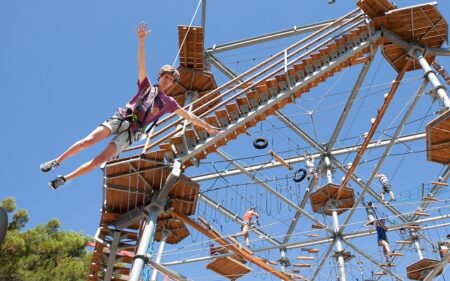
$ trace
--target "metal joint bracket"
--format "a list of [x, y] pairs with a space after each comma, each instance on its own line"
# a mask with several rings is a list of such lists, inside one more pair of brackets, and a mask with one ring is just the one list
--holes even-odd
[[386, 28], [382, 27], [382, 36], [384, 37], [393, 43], [399, 46], [403, 49], [405, 50], [408, 55], [409, 56], [413, 58], [418, 59], [418, 58], [415, 54], [416, 51], [420, 51], [423, 55], [425, 55], [426, 49], [416, 45], [407, 42], [395, 33]]
[[436, 71], [435, 71], [431, 69], [431, 70], [428, 71], [424, 73], [423, 78], [424, 78], [428, 79], [428, 75], [431, 73], [435, 74], [436, 76]]

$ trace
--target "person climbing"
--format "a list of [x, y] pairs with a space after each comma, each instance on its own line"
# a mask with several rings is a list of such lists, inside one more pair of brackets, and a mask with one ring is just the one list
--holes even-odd
[[383, 202], [387, 202], [385, 200], [385, 193], [389, 193], [390, 197], [390, 201], [394, 201], [396, 200], [393, 192], [391, 188], [391, 184], [390, 184], [388, 179], [386, 175], [380, 173], [376, 173], [375, 177], [378, 178], [382, 185], [383, 191], [379, 194], [381, 194], [381, 198]]
[[362, 202], [362, 203], [365, 208], [367, 215], [367, 223], [363, 226], [374, 225], [377, 216], [376, 213], [376, 209], [375, 205], [371, 202], [369, 201], [366, 206], [366, 202]]
[[122, 151], [134, 142], [139, 140], [145, 129], [148, 125], [154, 123], [164, 114], [173, 112], [177, 114], [181, 117], [205, 129], [209, 135], [214, 135], [219, 133], [218, 129], [210, 125], [195, 115], [183, 109], [173, 98], [166, 95], [167, 90], [179, 79], [179, 73], [172, 65], [165, 65], [161, 67], [158, 73], [158, 84], [153, 85], [148, 78], [145, 62], [145, 39], [149, 36], [149, 31], [146, 23], [140, 23], [136, 28], [139, 45], [138, 50], [138, 90], [136, 95], [126, 104], [125, 108], [118, 108], [115, 114], [97, 127], [88, 135], [75, 143], [55, 159], [43, 163], [39, 166], [42, 172], [47, 172], [58, 167], [67, 159], [77, 154], [83, 150], [112, 135], [114, 136], [111, 141], [102, 152], [91, 160], [85, 163], [70, 173], [64, 176], [58, 176], [53, 180], [48, 183], [49, 187], [55, 190], [65, 183], [91, 171], [101, 164], [111, 159]]
[[245, 238], [245, 242], [248, 248], [250, 246], [249, 239], [249, 230], [252, 223], [253, 222], [251, 222], [254, 215], [256, 218], [256, 222], [259, 226], [259, 215], [257, 212], [255, 207], [250, 207], [246, 212], [243, 217], [243, 224], [242, 222], [241, 232], [237, 233], [233, 236], [234, 238], [242, 236], [246, 237]]
[[382, 247], [383, 248], [383, 252], [385, 259], [386, 264], [390, 265], [389, 255], [392, 253], [390, 249], [390, 248], [386, 233], [388, 229], [385, 225], [385, 219], [380, 219], [375, 222], [376, 226], [377, 236], [378, 245]]
[[317, 188], [318, 180], [318, 176], [316, 168], [314, 162], [314, 157], [307, 151], [306, 150], [304, 155], [305, 163], [305, 164], [307, 168], [307, 179], [309, 182], [312, 177], [314, 180], [314, 184]]

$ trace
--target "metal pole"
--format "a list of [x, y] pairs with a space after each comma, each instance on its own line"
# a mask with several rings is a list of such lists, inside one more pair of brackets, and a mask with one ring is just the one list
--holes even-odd
[[[138, 249], [134, 258], [134, 261], [130, 272], [129, 281], [139, 281], [141, 276], [142, 271], [145, 263], [147, 251], [151, 241], [153, 241], [154, 235], [156, 228], [157, 218], [159, 214], [162, 210], [162, 208], [159, 204], [155, 203], [150, 206], [150, 211], [147, 219], [145, 224], [143, 233], [140, 239]], [[157, 193], [155, 193], [152, 199], [157, 199]]]
[[416, 249], [418, 255], [420, 260], [424, 259], [423, 254], [420, 247], [419, 238], [416, 232], [414, 231], [412, 234], [414, 242]]
[[285, 255], [285, 249], [283, 248], [281, 249], [280, 250], [281, 260], [280, 265], [281, 263], [281, 271], [284, 272], [285, 272], [286, 268], [285, 263], [286, 265], [285, 260], [286, 256]]
[[416, 50], [415, 53], [416, 58], [423, 69], [428, 80], [430, 81], [434, 88], [437, 94], [444, 104], [445, 107], [450, 108], [450, 100], [445, 89], [445, 88], [440, 82], [434, 71], [432, 69], [425, 58], [421, 50]]
[[324, 156], [326, 157], [324, 158], [327, 169], [326, 171], [327, 181], [328, 183], [332, 183], [332, 173], [330, 167], [331, 167], [331, 163], [329, 158], [328, 156]]
[[332, 205], [333, 210], [332, 212], [333, 224], [336, 237], [335, 236], [336, 247], [338, 254], [338, 263], [340, 274], [340, 281], [346, 281], [346, 276], [344, 260], [343, 253], [342, 239], [339, 233], [338, 234], [339, 228], [339, 222], [337, 212], [337, 207], [335, 202], [333, 202]]
[[[162, 233], [162, 239], [160, 245], [155, 261], [156, 264], [160, 264], [166, 243], [168, 232], [165, 228]], [[156, 281], [156, 280], [158, 272], [154, 267], [151, 277], [150, 281]]]

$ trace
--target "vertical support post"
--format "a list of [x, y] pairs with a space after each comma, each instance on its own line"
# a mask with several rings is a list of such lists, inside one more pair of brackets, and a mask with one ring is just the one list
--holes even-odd
[[[155, 261], [158, 264], [160, 264], [166, 243], [168, 232], [165, 228], [162, 233], [162, 239], [160, 245]], [[152, 281], [156, 281], [157, 279], [158, 270], [154, 269], [153, 270], [152, 275], [150, 280]]]
[[444, 86], [441, 83], [435, 73], [430, 66], [424, 56], [422, 51], [420, 50], [416, 50], [415, 53], [416, 58], [424, 71], [427, 78], [430, 81], [434, 88], [437, 94], [442, 101], [444, 105], [446, 108], [450, 108], [450, 99], [448, 96]]
[[422, 251], [420, 247], [419, 238], [416, 231], [415, 230], [412, 234], [414, 242], [416, 249], [418, 255], [420, 260], [424, 259]]
[[332, 175], [330, 167], [331, 167], [331, 162], [328, 156], [324, 156], [326, 157], [324, 158], [327, 168], [326, 172], [327, 180], [328, 183], [332, 183]]
[[132, 265], [129, 277], [129, 281], [139, 281], [141, 277], [142, 272], [145, 263], [147, 251], [150, 244], [153, 240], [158, 216], [162, 210], [162, 206], [156, 201], [157, 195], [158, 197], [158, 192], [155, 192], [152, 198], [152, 202], [150, 208], [149, 214], [145, 223], [143, 232], [139, 242], [138, 248]]
[[281, 271], [284, 272], [285, 272], [286, 269], [285, 264], [286, 253], [284, 248], [281, 248], [280, 250], [281, 260], [280, 258], [281, 262], [280, 263], [281, 267]]
[[338, 255], [338, 264], [340, 275], [340, 281], [346, 281], [345, 263], [344, 262], [343, 252], [342, 239], [338, 231], [339, 231], [339, 222], [337, 213], [336, 209], [337, 207], [336, 202], [332, 202], [332, 204], [333, 212], [332, 210], [333, 225], [336, 237], [335, 236], [336, 247]]

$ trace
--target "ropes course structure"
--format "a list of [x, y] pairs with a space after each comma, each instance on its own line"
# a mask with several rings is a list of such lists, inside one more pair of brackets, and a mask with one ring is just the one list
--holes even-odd
[[[168, 92], [180, 105], [222, 130], [217, 136], [209, 136], [203, 128], [175, 119], [173, 114], [159, 120], [145, 142], [128, 149], [126, 155], [105, 164], [104, 172], [102, 210], [89, 275], [89, 280], [280, 280], [446, 280], [450, 258], [450, 195], [447, 182], [450, 175], [450, 102], [446, 86], [445, 64], [437, 62], [440, 56], [448, 56], [448, 25], [435, 2], [400, 8], [386, 0], [359, 0], [351, 11], [337, 19], [205, 48], [205, 27], [206, 1], [202, 0], [202, 26], [178, 26], [180, 79]], [[389, 250], [384, 252], [380, 241], [380, 220], [386, 221]], [[225, 62], [235, 55], [247, 55], [246, 63], [253, 63], [249, 68], [242, 66], [244, 61]], [[367, 201], [373, 202], [375, 223], [368, 223]], [[267, 52], [249, 59], [246, 47]], [[279, 41], [282, 46], [276, 53], [263, 45]], [[252, 215], [246, 216], [249, 208], [258, 214], [258, 224], [252, 224]], [[389, 64], [391, 73], [379, 73], [380, 64]], [[240, 236], [249, 237], [248, 246]]]

